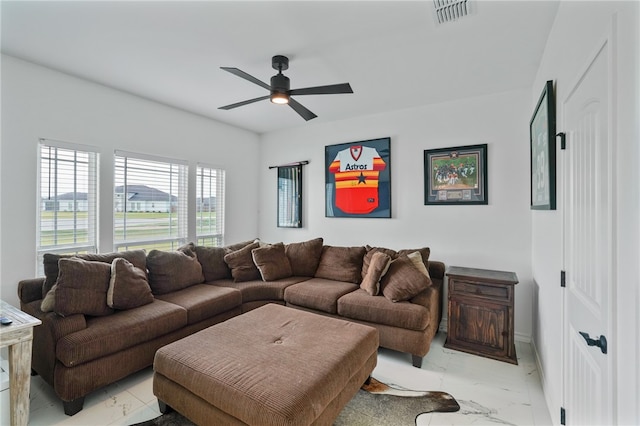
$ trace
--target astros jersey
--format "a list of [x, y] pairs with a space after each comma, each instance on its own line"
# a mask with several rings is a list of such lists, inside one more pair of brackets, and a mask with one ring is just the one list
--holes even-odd
[[379, 172], [385, 169], [386, 165], [375, 148], [354, 145], [337, 153], [329, 168], [330, 172], [335, 174], [336, 206], [345, 213], [352, 214], [366, 214], [371, 212], [379, 206], [378, 185]]

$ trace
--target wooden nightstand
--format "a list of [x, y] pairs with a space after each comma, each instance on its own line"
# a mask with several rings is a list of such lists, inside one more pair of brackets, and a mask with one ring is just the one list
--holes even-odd
[[453, 349], [511, 363], [517, 365], [517, 360], [514, 339], [514, 287], [518, 282], [517, 276], [514, 272], [496, 271], [452, 266], [447, 272], [448, 280], [448, 308], [447, 339], [444, 346]]

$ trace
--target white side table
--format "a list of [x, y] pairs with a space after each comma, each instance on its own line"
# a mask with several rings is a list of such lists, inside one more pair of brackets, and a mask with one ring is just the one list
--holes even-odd
[[33, 335], [33, 327], [40, 325], [41, 321], [27, 314], [0, 299], [0, 316], [12, 319], [11, 325], [0, 325], [0, 347], [8, 346], [9, 360], [10, 421], [12, 425], [20, 426], [27, 425], [29, 414], [29, 399], [32, 343]]

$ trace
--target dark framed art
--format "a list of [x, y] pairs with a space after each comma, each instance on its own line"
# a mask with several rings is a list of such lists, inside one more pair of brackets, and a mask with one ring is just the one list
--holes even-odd
[[302, 228], [302, 164], [278, 166], [278, 200], [277, 223], [277, 227], [298, 228]]
[[530, 122], [531, 178], [531, 209], [544, 210], [556, 210], [556, 151], [555, 138], [556, 126], [554, 93], [552, 81], [547, 81], [537, 104]]
[[474, 145], [427, 150], [424, 151], [424, 205], [443, 205], [488, 204], [487, 163], [487, 144]]
[[391, 218], [390, 143], [390, 137], [325, 146], [325, 217]]

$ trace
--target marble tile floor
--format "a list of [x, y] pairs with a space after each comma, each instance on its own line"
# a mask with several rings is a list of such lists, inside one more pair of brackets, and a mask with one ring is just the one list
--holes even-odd
[[[551, 425], [552, 421], [546, 405], [531, 345], [523, 342], [515, 342], [519, 365], [514, 365], [443, 348], [446, 333], [440, 332], [435, 339], [420, 371], [411, 366], [410, 355], [384, 349], [379, 350], [378, 364], [373, 376], [386, 383], [393, 383], [410, 389], [445, 391], [456, 397], [462, 409], [456, 413], [431, 413], [418, 416], [416, 426], [437, 425], [489, 425], [496, 424], [519, 425]], [[31, 404], [29, 425], [128, 425], [150, 419], [159, 415], [157, 403], [152, 391], [152, 370], [149, 368], [87, 396], [83, 410], [75, 416], [69, 417], [64, 414], [61, 402], [55, 397], [51, 388], [38, 377], [32, 377], [31, 388]], [[375, 418], [370, 425], [375, 426]]]

